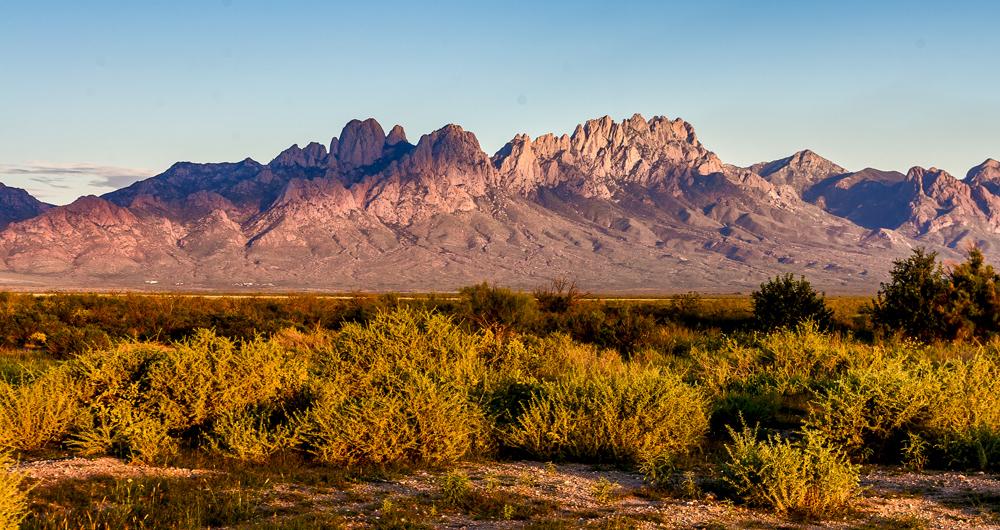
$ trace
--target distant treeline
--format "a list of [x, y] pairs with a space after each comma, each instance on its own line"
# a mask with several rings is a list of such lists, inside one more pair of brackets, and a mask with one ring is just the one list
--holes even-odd
[[0, 292], [0, 349], [30, 348], [44, 350], [58, 357], [78, 353], [89, 348], [105, 348], [118, 339], [179, 340], [201, 329], [211, 329], [220, 336], [246, 340], [259, 335], [268, 336], [287, 328], [308, 331], [316, 329], [337, 330], [346, 323], [366, 323], [380, 312], [402, 306], [418, 309], [431, 309], [450, 316], [468, 329], [485, 327], [543, 335], [560, 330], [582, 341], [629, 351], [653, 339], [656, 324], [672, 324], [693, 328], [710, 327], [728, 330], [744, 328], [753, 322], [746, 298], [729, 298], [706, 301], [694, 294], [647, 302], [607, 301], [585, 298], [571, 283], [559, 281], [528, 294], [485, 284], [463, 288], [458, 296], [426, 296], [402, 298], [396, 294], [364, 295], [342, 298], [308, 295], [281, 297], [215, 297], [133, 294], [67, 294], [37, 295]]
[[239, 339], [267, 336], [289, 328], [305, 331], [318, 329], [337, 330], [346, 323], [366, 323], [380, 312], [402, 306], [434, 310], [452, 317], [467, 329], [492, 328], [498, 331], [546, 335], [560, 331], [579, 341], [628, 353], [647, 347], [670, 347], [685, 335], [678, 330], [749, 331], [791, 327], [810, 319], [822, 329], [851, 332], [866, 341], [876, 336], [904, 335], [923, 340], [986, 339], [1000, 330], [1000, 276], [984, 262], [982, 253], [973, 248], [966, 262], [946, 269], [938, 262], [936, 254], [917, 249], [910, 257], [896, 262], [890, 279], [874, 298], [823, 298], [804, 277], [780, 276], [766, 282], [748, 298], [735, 297], [705, 298], [693, 293], [660, 300], [640, 301], [605, 300], [586, 296], [570, 281], [558, 280], [532, 292], [520, 292], [484, 283], [464, 288], [455, 296], [424, 296], [403, 298], [396, 294], [362, 295], [344, 298], [305, 295], [284, 297], [246, 297], [125, 294], [116, 295], [74, 294], [43, 295], [0, 293], [0, 349], [30, 348], [44, 350], [58, 357], [109, 346], [118, 339], [179, 340], [200, 329], [211, 329], [220, 336]]

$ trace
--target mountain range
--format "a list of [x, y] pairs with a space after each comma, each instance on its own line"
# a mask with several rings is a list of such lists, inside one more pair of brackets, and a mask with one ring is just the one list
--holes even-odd
[[519, 287], [536, 286], [556, 277], [569, 278], [593, 292], [748, 291], [771, 275], [787, 272], [802, 274], [829, 292], [866, 292], [885, 280], [892, 261], [921, 245], [956, 260], [973, 244], [993, 258], [1000, 256], [1000, 162], [990, 159], [971, 169], [963, 180], [935, 168], [914, 167], [905, 173], [872, 169], [851, 172], [807, 149], [782, 159], [743, 167], [727, 164], [699, 141], [691, 124], [682, 120], [635, 115], [618, 123], [607, 116], [578, 125], [570, 135], [517, 136], [490, 157], [471, 133], [451, 124], [411, 142], [400, 125], [386, 132], [375, 119], [350, 121], [328, 144], [293, 145], [265, 164], [249, 159], [231, 163], [176, 163], [161, 174], [99, 197], [87, 195], [66, 206], [48, 206], [20, 190], [0, 185], [0, 285], [24, 288], [99, 288], [331, 290], [446, 290], [484, 280]]

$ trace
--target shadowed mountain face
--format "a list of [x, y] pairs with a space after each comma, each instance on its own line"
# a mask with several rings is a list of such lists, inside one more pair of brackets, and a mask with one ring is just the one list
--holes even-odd
[[0, 230], [11, 223], [20, 221], [34, 217], [40, 214], [52, 206], [47, 204], [36, 199], [23, 189], [18, 188], [8, 187], [0, 183]]
[[0, 231], [0, 276], [27, 278], [42, 285], [136, 287], [230, 288], [235, 285], [273, 285], [278, 288], [446, 290], [485, 279], [527, 288], [563, 275], [594, 291], [747, 290], [777, 272], [803, 273], [830, 291], [864, 291], [883, 281], [890, 262], [917, 245], [927, 245], [955, 258], [966, 244], [978, 244], [990, 252], [998, 238], [1000, 165], [989, 159], [961, 182], [941, 170], [914, 168], [905, 174], [868, 169], [852, 173], [810, 151], [744, 168], [727, 165], [700, 143], [691, 125], [681, 120], [635, 116], [618, 123], [606, 117], [579, 124], [571, 134], [515, 137], [492, 157], [483, 152], [474, 134], [450, 124], [411, 143], [399, 125], [385, 131], [376, 120], [352, 121], [328, 144], [293, 145], [265, 165], [252, 160], [217, 164], [177, 163], [161, 174], [101, 197], [84, 197], [68, 206], [32, 213], [29, 219]]

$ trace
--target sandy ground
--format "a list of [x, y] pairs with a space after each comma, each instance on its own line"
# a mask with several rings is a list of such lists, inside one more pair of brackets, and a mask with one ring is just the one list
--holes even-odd
[[[912, 473], [895, 468], [866, 467], [862, 481], [863, 492], [848, 514], [828, 521], [802, 521], [717, 499], [710, 493], [698, 492], [688, 499], [652, 492], [637, 474], [574, 464], [555, 465], [532, 462], [463, 463], [460, 468], [477, 490], [495, 492], [503, 498], [531, 499], [554, 507], [544, 517], [559, 519], [574, 527], [599, 526], [602, 522], [627, 521], [627, 528], [930, 528], [951, 529], [1000, 528], [1000, 476], [980, 473], [935, 472]], [[266, 510], [317, 510], [341, 513], [351, 527], [365, 527], [379, 518], [386, 503], [408, 507], [437, 528], [523, 528], [528, 521], [478, 520], [453, 510], [436, 510], [434, 500], [439, 498], [442, 472], [417, 472], [388, 482], [362, 482], [338, 489], [277, 482], [264, 495]], [[28, 462], [18, 466], [42, 488], [66, 479], [85, 479], [96, 476], [197, 478], [216, 472], [196, 469], [162, 468], [128, 464], [112, 458], [73, 458]]]

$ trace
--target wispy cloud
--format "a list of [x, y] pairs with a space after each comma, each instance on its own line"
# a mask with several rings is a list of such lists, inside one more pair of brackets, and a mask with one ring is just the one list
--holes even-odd
[[58, 203], [68, 202], [80, 195], [105, 193], [128, 185], [152, 175], [153, 171], [146, 169], [83, 163], [56, 163], [40, 161], [21, 164], [0, 164], [0, 181], [6, 184], [24, 187], [35, 196], [43, 200], [53, 200]]
[[87, 183], [93, 186], [112, 188], [116, 189], [152, 175], [152, 171], [145, 169], [78, 163], [65, 164], [57, 163], [36, 162], [25, 164], [0, 164], [0, 174], [13, 175], [30, 175], [33, 180], [53, 184], [59, 181], [66, 181], [71, 180], [75, 184], [87, 178]]

